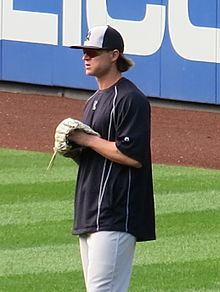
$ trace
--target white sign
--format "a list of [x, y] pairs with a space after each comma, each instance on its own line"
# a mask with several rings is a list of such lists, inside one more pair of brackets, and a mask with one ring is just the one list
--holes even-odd
[[[115, 19], [110, 16], [108, 12], [106, 0], [87, 0], [86, 12], [88, 25], [90, 27], [97, 25], [107, 24], [111, 25], [120, 31], [125, 41], [125, 52], [133, 55], [148, 56], [153, 54], [160, 49], [163, 41], [165, 31], [166, 9], [166, 5], [146, 4], [145, 9], [145, 17], [140, 21], [136, 21], [121, 19]], [[209, 28], [200, 26], [196, 26], [191, 23], [189, 15], [188, 0], [168, 0], [167, 14], [168, 16], [168, 26], [171, 42], [177, 54], [183, 58], [188, 60], [217, 63], [220, 63], [220, 28]], [[2, 12], [0, 16], [0, 39], [45, 44], [58, 45], [58, 14], [23, 11], [13, 9], [13, 0], [2, 0], [0, 4], [0, 8]], [[67, 46], [81, 44], [82, 40], [81, 32], [82, 22], [82, 5], [81, 0], [63, 0], [63, 18], [62, 45]]]

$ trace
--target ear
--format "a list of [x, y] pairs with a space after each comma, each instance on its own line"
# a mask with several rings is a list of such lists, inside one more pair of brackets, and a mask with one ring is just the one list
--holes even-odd
[[115, 62], [116, 62], [119, 57], [120, 54], [118, 50], [116, 48], [114, 51], [113, 49], [112, 56], [112, 61]]

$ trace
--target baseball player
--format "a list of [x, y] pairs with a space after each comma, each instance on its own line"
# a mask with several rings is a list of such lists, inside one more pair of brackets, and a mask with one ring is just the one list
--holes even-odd
[[81, 147], [75, 198], [75, 213], [73, 233], [79, 236], [81, 256], [87, 292], [124, 292], [128, 290], [132, 267], [132, 263], [136, 242], [155, 240], [155, 219], [152, 180], [152, 172], [150, 142], [150, 105], [145, 95], [130, 81], [121, 75], [134, 64], [123, 54], [124, 48], [123, 39], [119, 32], [110, 26], [96, 26], [89, 31], [83, 46], [71, 46], [72, 49], [82, 49], [86, 75], [92, 76], [96, 78], [98, 89], [88, 100], [85, 106], [82, 122], [91, 127], [99, 135], [92, 135], [80, 130], [72, 131], [68, 137], [68, 142]]

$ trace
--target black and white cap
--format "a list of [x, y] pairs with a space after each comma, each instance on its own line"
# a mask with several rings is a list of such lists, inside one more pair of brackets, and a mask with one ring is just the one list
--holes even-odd
[[70, 48], [75, 49], [85, 49], [85, 48], [89, 49], [108, 50], [112, 50], [117, 49], [120, 53], [120, 55], [118, 59], [118, 65], [119, 71], [123, 72], [128, 70], [133, 64], [133, 63], [130, 59], [126, 58], [123, 54], [124, 50], [124, 43], [123, 39], [121, 35], [117, 30], [112, 27], [108, 25], [103, 25], [105, 26], [98, 26], [91, 28], [88, 32], [85, 40], [83, 45], [79, 46], [80, 45], [76, 45], [70, 46]]

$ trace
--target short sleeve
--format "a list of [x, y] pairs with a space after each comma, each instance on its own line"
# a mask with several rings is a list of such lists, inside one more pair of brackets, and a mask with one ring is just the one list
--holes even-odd
[[117, 148], [125, 155], [138, 161], [142, 164], [145, 164], [149, 158], [150, 154], [150, 106], [147, 97], [138, 92], [131, 93], [120, 100], [116, 107], [115, 116], [116, 143]]

